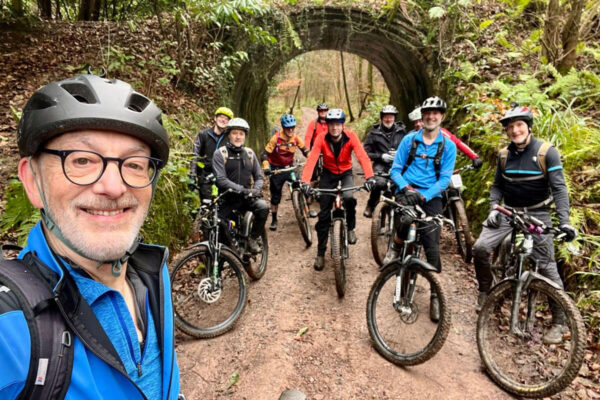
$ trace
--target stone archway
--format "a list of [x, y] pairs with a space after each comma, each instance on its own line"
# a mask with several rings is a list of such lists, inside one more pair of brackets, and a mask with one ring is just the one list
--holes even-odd
[[[299, 10], [291, 11], [286, 19], [279, 11], [265, 17], [262, 22], [281, 43], [268, 49], [260, 46], [247, 46], [249, 61], [239, 69], [233, 86], [232, 98], [236, 114], [249, 120], [252, 130], [248, 144], [257, 149], [268, 136], [266, 116], [269, 86], [276, 73], [288, 62], [302, 53], [319, 50], [339, 50], [355, 54], [367, 60], [380, 71], [390, 92], [390, 102], [398, 107], [401, 115], [406, 116], [408, 112], [431, 92], [432, 87], [428, 72], [426, 57], [422, 53], [422, 34], [407, 20], [400, 18], [390, 20], [376, 17], [363, 10], [345, 8], [323, 7], [310, 7]], [[301, 49], [294, 47], [284, 48], [289, 23], [293, 26], [303, 44]]]

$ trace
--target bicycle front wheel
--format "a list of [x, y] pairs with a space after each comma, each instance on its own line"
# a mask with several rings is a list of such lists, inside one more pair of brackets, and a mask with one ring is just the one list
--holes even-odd
[[252, 254], [248, 253], [244, 255], [244, 259], [246, 271], [250, 277], [254, 280], [261, 279], [264, 275], [266, 271], [268, 259], [268, 239], [267, 234], [265, 229], [263, 229], [261, 235], [258, 240], [261, 248], [261, 252], [254, 254], [253, 252]]
[[376, 207], [373, 213], [373, 217], [371, 223], [371, 247], [374, 260], [379, 266], [383, 266], [383, 261], [393, 238], [392, 220], [390, 221], [391, 214], [389, 205], [383, 202], [379, 202]]
[[466, 263], [470, 263], [472, 259], [472, 248], [474, 241], [470, 228], [469, 223], [462, 199], [451, 203], [454, 210], [455, 236], [456, 235], [458, 250], [461, 256]]
[[310, 225], [307, 214], [308, 207], [304, 195], [298, 190], [293, 190], [292, 193], [292, 200], [294, 212], [303, 238], [307, 246], [310, 247], [312, 243], [312, 233]]
[[[574, 303], [566, 293], [540, 280], [534, 280], [522, 293], [518, 306], [517, 331], [511, 331], [511, 318], [514, 299], [514, 281], [506, 281], [492, 289], [479, 314], [477, 325], [477, 343], [481, 358], [489, 375], [503, 389], [517, 396], [530, 397], [548, 397], [559, 392], [568, 386], [577, 375], [582, 363], [585, 341], [585, 329], [581, 317]], [[555, 318], [560, 314], [564, 315], [561, 343], [548, 344], [545, 336], [551, 328]]]
[[[401, 274], [398, 262], [389, 264], [380, 274], [372, 286], [369, 294], [366, 312], [368, 329], [375, 348], [382, 356], [392, 363], [403, 366], [420, 364], [430, 359], [442, 348], [450, 329], [450, 314], [447, 304], [447, 298], [437, 277], [432, 273], [422, 269], [418, 265], [408, 266]], [[432, 294], [438, 295], [440, 310], [440, 319], [436, 322], [432, 321], [429, 314]]]
[[334, 274], [337, 293], [339, 297], [344, 297], [345, 293], [346, 276], [345, 275], [345, 261], [344, 257], [345, 237], [345, 232], [342, 220], [337, 219], [333, 221], [332, 238], [332, 253]]
[[222, 248], [218, 262], [221, 271], [218, 285], [213, 285], [209, 273], [212, 257], [206, 245], [200, 245], [181, 254], [173, 261], [174, 267], [171, 274], [171, 282], [175, 324], [179, 329], [187, 334], [196, 338], [213, 338], [230, 330], [241, 315], [246, 304], [247, 292], [241, 264], [232, 252]]

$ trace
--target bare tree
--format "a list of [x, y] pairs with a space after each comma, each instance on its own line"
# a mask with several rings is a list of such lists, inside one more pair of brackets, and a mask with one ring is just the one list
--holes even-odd
[[350, 122], [353, 122], [355, 118], [354, 117], [352, 112], [350, 99], [349, 97], [347, 84], [345, 67], [344, 60], [344, 56], [342, 51], [340, 51], [341, 65], [341, 69], [343, 81], [344, 91], [346, 99], [348, 110], [348, 111], [350, 118]]

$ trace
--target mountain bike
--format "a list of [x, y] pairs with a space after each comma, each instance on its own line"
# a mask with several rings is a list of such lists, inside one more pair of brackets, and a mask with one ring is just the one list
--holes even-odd
[[[392, 363], [403, 366], [420, 364], [430, 359], [441, 349], [449, 333], [451, 319], [447, 296], [436, 274], [437, 269], [420, 258], [422, 248], [420, 242], [420, 237], [424, 229], [431, 229], [430, 221], [441, 227], [445, 223], [451, 224], [453, 222], [440, 216], [427, 216], [419, 206], [404, 206], [389, 198], [382, 196], [382, 200], [396, 213], [396, 222], [391, 235], [399, 225], [402, 241], [401, 256], [382, 267], [381, 273], [372, 285], [368, 298], [366, 312], [368, 330], [376, 350], [385, 358]], [[437, 322], [431, 320], [429, 316], [430, 303], [433, 295], [438, 297], [440, 309], [440, 316]]]
[[308, 218], [308, 214], [309, 210], [307, 198], [304, 195], [300, 189], [300, 181], [296, 174], [296, 169], [305, 163], [298, 164], [288, 167], [274, 170], [265, 174], [267, 175], [287, 172], [291, 172], [288, 187], [289, 189], [295, 216], [297, 221], [303, 238], [308, 248], [312, 245], [312, 232]]
[[[392, 207], [384, 201], [379, 201], [373, 212], [373, 216], [371, 222], [371, 236], [370, 238], [372, 254], [375, 261], [381, 267], [387, 251], [393, 240], [393, 220], [396, 207]], [[394, 182], [390, 178], [390, 173], [375, 172], [375, 176], [387, 179], [386, 186], [382, 192], [382, 197], [393, 198], [393, 193], [395, 186]]]
[[454, 222], [454, 226], [453, 231], [456, 237], [458, 252], [466, 263], [470, 263], [472, 259], [472, 247], [474, 243], [474, 239], [471, 232], [464, 202], [462, 198], [462, 192], [464, 189], [460, 172], [473, 169], [473, 166], [470, 164], [459, 169], [455, 170], [452, 176], [448, 188], [442, 194], [444, 206], [443, 212], [445, 216]]
[[[172, 263], [171, 282], [175, 324], [182, 331], [196, 338], [211, 338], [222, 334], [230, 330], [241, 315], [246, 305], [247, 294], [246, 283], [242, 272], [244, 268], [251, 278], [258, 279], [263, 276], [266, 268], [266, 255], [260, 254], [261, 260], [253, 262], [253, 255], [243, 251], [250, 230], [251, 216], [245, 213], [241, 224], [234, 221], [224, 221], [218, 215], [219, 203], [222, 197], [231, 191], [229, 190], [211, 200], [207, 199], [203, 200], [200, 210], [200, 219], [203, 236], [207, 240], [197, 243], [179, 255]], [[262, 243], [263, 253], [268, 252], [268, 244], [263, 230]], [[237, 246], [232, 248], [221, 241]]]
[[[532, 235], [553, 234], [557, 240], [565, 235], [559, 229], [544, 226], [543, 222], [525, 212], [496, 205], [496, 209], [508, 217], [513, 228], [508, 243], [508, 248], [504, 253], [506, 262], [503, 273], [504, 278], [492, 288], [480, 311], [477, 323], [477, 341], [479, 353], [489, 375], [503, 389], [517, 396], [530, 397], [548, 397], [559, 392], [569, 385], [577, 375], [582, 363], [586, 337], [582, 318], [573, 301], [561, 287], [537, 272], [539, 262], [531, 256], [534, 243]], [[562, 324], [562, 343], [547, 344], [543, 339], [545, 333], [551, 328], [553, 323]]]
[[345, 270], [345, 260], [349, 257], [348, 240], [348, 230], [346, 220], [346, 211], [344, 207], [342, 195], [346, 192], [355, 192], [364, 189], [363, 185], [343, 188], [340, 180], [337, 187], [332, 189], [327, 189], [315, 188], [310, 191], [316, 199], [324, 195], [335, 197], [331, 213], [331, 221], [329, 233], [331, 252], [331, 257], [333, 261], [334, 273], [335, 280], [338, 297], [343, 297], [345, 294], [345, 285], [346, 281]]

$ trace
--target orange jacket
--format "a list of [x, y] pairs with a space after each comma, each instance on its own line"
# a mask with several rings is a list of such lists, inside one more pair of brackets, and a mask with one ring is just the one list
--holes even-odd
[[342, 174], [352, 168], [352, 150], [355, 153], [364, 173], [366, 179], [374, 176], [371, 161], [355, 133], [351, 131], [345, 130], [342, 133], [342, 146], [338, 157], [336, 158], [332, 148], [332, 144], [329, 139], [330, 134], [323, 134], [316, 139], [313, 147], [309, 154], [302, 176], [302, 182], [309, 183], [320, 154], [323, 154], [323, 167], [334, 174]]
[[[309, 150], [313, 147], [315, 142], [317, 138], [327, 133], [328, 131], [326, 122], [318, 122], [318, 120], [312, 120], [308, 125], [306, 130], [304, 139], [306, 144], [306, 146]], [[316, 128], [314, 127], [316, 123]]]

